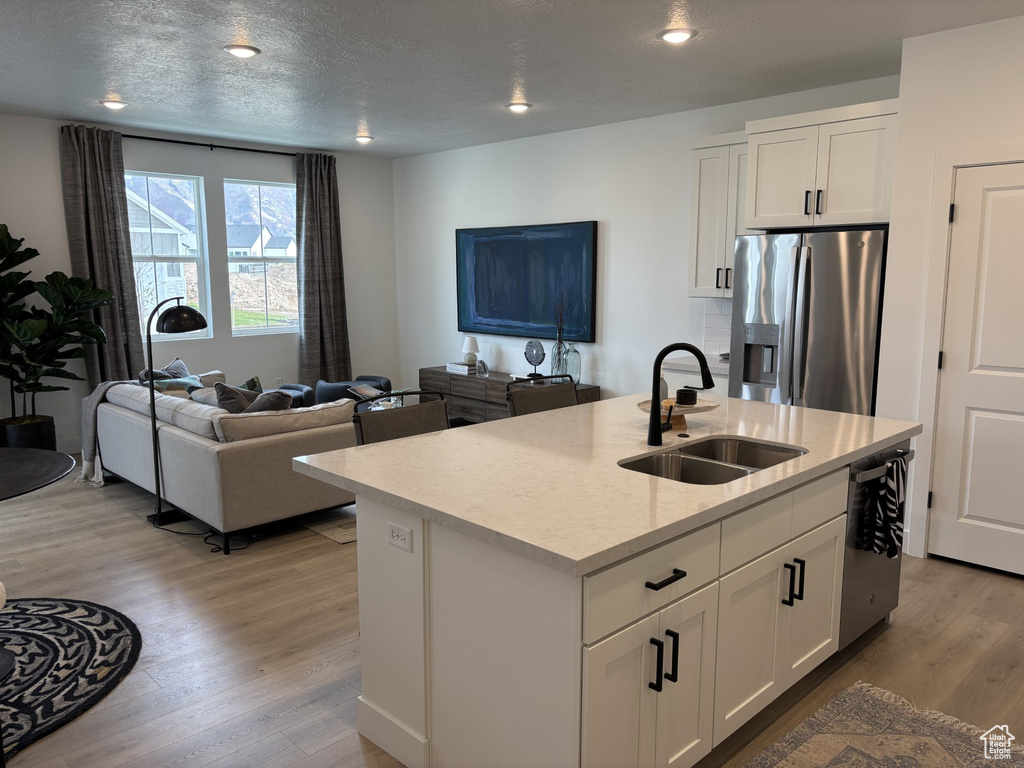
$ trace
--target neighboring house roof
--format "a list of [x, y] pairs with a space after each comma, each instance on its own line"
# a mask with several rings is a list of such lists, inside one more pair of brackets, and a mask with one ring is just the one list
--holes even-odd
[[[252, 224], [248, 225], [227, 225], [227, 242], [229, 248], [253, 248], [261, 239], [262, 231], [267, 228]], [[272, 233], [266, 232], [268, 236]]]
[[289, 236], [274, 236], [266, 242], [265, 247], [266, 249], [270, 249], [274, 248], [279, 249], [287, 249], [295, 239]]
[[156, 219], [170, 230], [178, 233], [182, 241], [189, 247], [195, 248], [196, 244], [195, 233], [175, 220], [169, 215], [130, 189], [126, 188], [126, 195], [129, 206], [134, 205], [147, 212], [151, 217]]

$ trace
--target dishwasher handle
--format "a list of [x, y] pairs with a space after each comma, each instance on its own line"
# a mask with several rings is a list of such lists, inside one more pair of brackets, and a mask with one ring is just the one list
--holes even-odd
[[[886, 475], [890, 462], [885, 463], [873, 468], [852, 473], [851, 478], [853, 482], [859, 484], [880, 478]], [[897, 458], [904, 458], [908, 463], [915, 457], [915, 450], [897, 451]]]

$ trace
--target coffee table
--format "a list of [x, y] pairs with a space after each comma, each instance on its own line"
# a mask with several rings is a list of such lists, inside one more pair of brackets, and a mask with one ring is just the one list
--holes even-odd
[[0, 502], [36, 490], [56, 481], [68, 474], [75, 466], [75, 460], [69, 455], [50, 450], [18, 447], [0, 447]]

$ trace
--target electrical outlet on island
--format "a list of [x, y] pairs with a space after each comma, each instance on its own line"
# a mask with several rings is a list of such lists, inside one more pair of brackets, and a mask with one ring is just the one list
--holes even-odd
[[407, 552], [412, 552], [412, 529], [387, 521], [387, 533], [388, 543]]

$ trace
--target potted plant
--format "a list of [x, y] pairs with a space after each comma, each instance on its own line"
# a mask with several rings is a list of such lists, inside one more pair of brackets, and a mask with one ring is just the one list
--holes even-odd
[[[67, 386], [43, 383], [43, 379], [85, 380], [65, 367], [69, 360], [86, 357], [84, 344], [105, 342], [106, 338], [101, 327], [89, 319], [89, 312], [113, 302], [112, 293], [95, 287], [91, 280], [53, 272], [42, 281], [29, 280], [29, 272], [14, 271], [16, 267], [39, 255], [36, 249], [21, 247], [25, 239], [12, 238], [6, 225], [0, 225], [0, 369], [0, 375], [9, 380], [11, 417], [0, 419], [0, 445], [56, 449], [55, 431], [52, 417], [36, 413], [36, 395], [41, 392], [68, 390]], [[49, 308], [29, 305], [25, 300], [36, 294]]]

